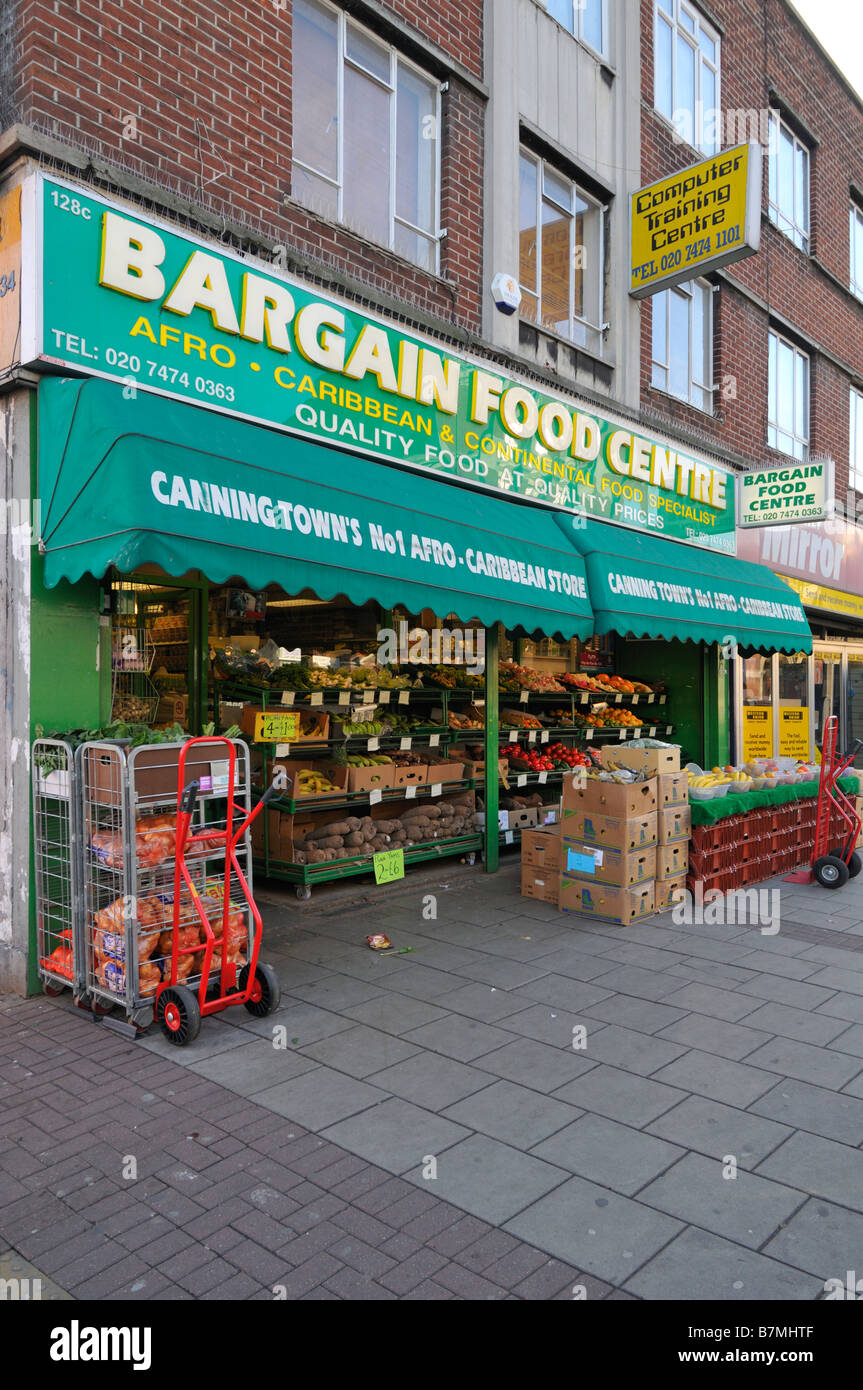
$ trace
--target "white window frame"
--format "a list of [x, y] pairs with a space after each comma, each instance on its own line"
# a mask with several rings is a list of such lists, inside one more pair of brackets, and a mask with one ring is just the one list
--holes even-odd
[[[537, 200], [535, 225], [537, 233], [535, 248], [536, 260], [536, 292], [522, 284], [522, 293], [537, 301], [537, 320], [521, 315], [536, 328], [580, 347], [574, 336], [574, 324], [580, 324], [596, 336], [596, 346], [587, 346], [586, 351], [602, 354], [605, 330], [608, 326], [605, 322], [605, 293], [606, 217], [607, 207], [552, 164], [522, 145], [519, 150], [519, 163], [524, 157], [537, 167]], [[568, 184], [572, 194], [572, 208], [576, 197], [581, 197], [599, 211], [600, 221], [598, 324], [574, 313], [575, 295], [575, 236], [576, 212], [570, 211], [571, 226], [569, 300], [570, 307], [569, 334], [564, 335], [542, 322], [542, 210], [544, 198], [544, 171], [547, 166], [557, 180]]]
[[[441, 227], [441, 152], [442, 144], [441, 107], [442, 89], [440, 84], [425, 71], [410, 61], [373, 31], [358, 23], [343, 10], [323, 0], [309, 1], [337, 18], [338, 30], [337, 114], [338, 128], [337, 175], [335, 179], [319, 171], [292, 153], [292, 166], [308, 173], [337, 190], [337, 222], [358, 235], [367, 235], [362, 228], [355, 227], [343, 216], [344, 184], [344, 70], [348, 65], [390, 95], [389, 130], [391, 163], [389, 187], [389, 239], [385, 247], [395, 253], [395, 230], [397, 224], [434, 243], [434, 261], [432, 273], [439, 274], [441, 243], [445, 235]], [[397, 140], [398, 70], [400, 66], [413, 72], [433, 89], [435, 94], [434, 116], [438, 138], [435, 142], [436, 189], [433, 232], [415, 225], [396, 214], [397, 180]], [[390, 64], [389, 81], [385, 82], [347, 54], [347, 38], [349, 22], [378, 45], [388, 50]]]
[[[684, 397], [671, 389], [671, 316], [666, 307], [665, 336], [665, 361], [661, 362], [653, 356], [653, 334], [651, 338], [651, 383], [654, 388], [675, 399], [683, 401], [705, 414], [714, 414], [713, 347], [713, 334], [714, 322], [713, 309], [714, 287], [705, 279], [695, 279], [661, 292], [666, 295], [677, 294], [688, 299], [688, 394]], [[696, 379], [694, 364], [693, 308], [695, 300], [693, 285], [706, 292], [705, 330], [710, 356], [710, 381], [702, 382]], [[709, 407], [701, 406], [694, 397], [695, 391], [709, 397]], [[666, 374], [666, 384], [662, 385], [655, 380], [655, 373], [657, 368]], [[656, 315], [656, 295], [652, 312]]]
[[863, 257], [858, 265], [855, 253], [856, 238], [855, 234], [858, 224], [863, 231], [863, 208], [853, 201], [850, 206], [850, 245], [849, 249], [850, 261], [849, 282], [852, 293], [859, 299], [863, 301]]
[[[809, 457], [811, 434], [811, 396], [812, 392], [811, 371], [811, 357], [795, 343], [774, 330], [770, 328], [768, 340], [768, 364], [771, 347], [771, 340], [775, 341], [778, 367], [778, 349], [780, 344], [792, 349], [794, 356], [792, 415], [793, 426], [790, 431], [780, 425], [777, 418], [778, 414], [778, 369], [776, 373], [777, 389], [777, 398], [775, 404], [770, 397], [769, 365], [768, 373], [768, 446], [789, 457], [803, 461], [807, 461]], [[806, 362], [806, 417], [807, 433], [805, 437], [798, 434], [796, 428], [797, 406], [797, 364], [799, 358]], [[801, 454], [789, 453], [776, 442], [780, 434], [788, 435], [802, 446]], [[771, 430], [775, 433], [775, 440], [771, 439]]]
[[863, 393], [853, 386], [850, 391], [849, 465], [849, 487], [863, 494]]
[[[684, 0], [654, 0], [654, 109], [673, 125], [673, 119], [677, 106], [677, 37], [682, 38], [694, 52], [695, 92], [695, 109], [692, 114], [693, 126], [691, 147], [708, 157], [719, 153], [722, 145], [721, 131], [717, 133], [715, 140], [709, 143], [704, 140], [705, 115], [702, 95], [702, 65], [715, 72], [715, 111], [721, 114], [721, 75], [722, 41], [719, 33], [695, 6]], [[662, 22], [671, 24], [672, 36], [671, 68], [672, 82], [672, 111], [669, 117], [662, 110], [660, 104], [658, 64], [657, 60], [660, 11], [662, 11]], [[712, 61], [702, 51], [699, 44], [701, 30], [715, 44], [716, 60]], [[690, 33], [680, 22], [681, 11], [694, 22], [694, 33]]]
[[584, 23], [585, 5], [582, 0], [568, 0], [572, 7], [573, 21], [571, 26], [564, 23], [548, 9], [548, 0], [539, 0], [540, 4], [545, 8], [551, 18], [569, 33], [590, 52], [606, 59], [609, 51], [609, 0], [600, 0], [602, 11], [602, 47], [598, 50], [584, 34]]
[[[768, 151], [768, 216], [773, 225], [795, 245], [806, 254], [810, 254], [811, 218], [811, 150], [774, 108], [770, 114], [770, 133]], [[793, 181], [791, 201], [795, 216], [789, 217], [778, 201], [780, 169], [779, 158], [779, 141], [782, 133], [788, 136], [792, 143], [794, 157], [792, 161]], [[796, 220], [797, 190], [797, 150], [804, 152], [806, 164], [806, 224], [802, 227]], [[774, 168], [777, 199], [773, 198], [774, 186]]]

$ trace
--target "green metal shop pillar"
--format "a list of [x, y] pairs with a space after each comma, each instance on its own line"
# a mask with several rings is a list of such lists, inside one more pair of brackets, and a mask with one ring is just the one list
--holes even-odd
[[486, 873], [497, 872], [499, 862], [498, 808], [499, 804], [498, 754], [499, 742], [499, 629], [496, 625], [486, 629], [485, 687], [485, 801], [484, 861]]

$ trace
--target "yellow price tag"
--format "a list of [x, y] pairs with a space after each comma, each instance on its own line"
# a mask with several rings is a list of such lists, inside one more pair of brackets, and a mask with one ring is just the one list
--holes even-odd
[[291, 742], [299, 736], [300, 730], [300, 714], [296, 711], [281, 711], [275, 712], [258, 713], [255, 717], [255, 723], [254, 742], [259, 743], [263, 742], [267, 743], [283, 741]]
[[405, 875], [404, 860], [404, 853], [402, 849], [390, 851], [386, 851], [375, 853], [374, 860], [375, 881], [378, 885], [403, 879]]

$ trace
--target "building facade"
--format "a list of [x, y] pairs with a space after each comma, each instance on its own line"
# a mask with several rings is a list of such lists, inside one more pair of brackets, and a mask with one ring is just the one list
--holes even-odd
[[775, 0], [749, 7], [720, 0], [641, 0], [642, 184], [651, 182], [743, 141], [757, 141], [765, 153], [760, 252], [717, 272], [642, 301], [640, 398], [645, 417], [660, 421], [738, 469], [766, 468], [828, 458], [834, 465], [837, 520], [823, 525], [766, 528], [738, 536], [738, 552], [788, 577], [803, 599], [820, 646], [810, 662], [755, 656], [736, 662], [731, 673], [735, 751], [753, 751], [750, 734], [769, 711], [773, 743], [757, 742], [760, 752], [804, 754], [797, 709], [806, 708], [812, 748], [819, 744], [825, 711], [841, 715], [843, 741], [863, 733], [863, 713], [854, 716], [854, 692], [861, 689], [863, 622], [858, 570], [863, 474], [863, 288], [863, 103], [789, 3]]

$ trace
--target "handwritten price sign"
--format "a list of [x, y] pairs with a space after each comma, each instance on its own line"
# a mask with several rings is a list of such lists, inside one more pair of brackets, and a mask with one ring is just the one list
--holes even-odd
[[403, 849], [374, 853], [374, 867], [376, 884], [383, 884], [403, 879], [405, 875], [404, 858]]
[[300, 712], [281, 711], [272, 713], [258, 713], [255, 717], [254, 742], [291, 742], [298, 738], [300, 731]]

